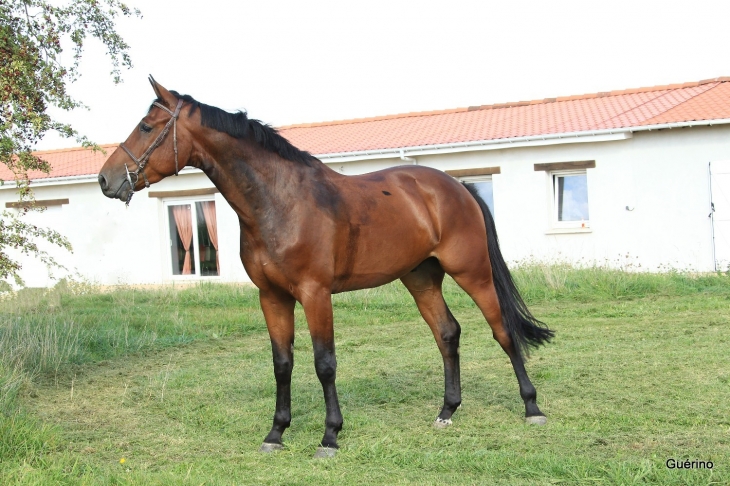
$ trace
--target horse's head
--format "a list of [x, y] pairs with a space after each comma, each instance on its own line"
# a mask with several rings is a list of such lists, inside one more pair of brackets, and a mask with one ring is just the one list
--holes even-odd
[[129, 203], [134, 192], [150, 185], [170, 175], [175, 174], [186, 165], [190, 155], [190, 144], [178, 140], [182, 132], [186, 132], [184, 121], [179, 119], [183, 101], [159, 84], [150, 75], [149, 79], [157, 97], [147, 114], [129, 136], [109, 158], [101, 169], [98, 179], [103, 193], [110, 198], [116, 198]]

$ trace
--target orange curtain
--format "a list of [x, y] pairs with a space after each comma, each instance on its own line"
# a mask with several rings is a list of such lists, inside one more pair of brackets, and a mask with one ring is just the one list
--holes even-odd
[[182, 274], [187, 275], [191, 274], [191, 261], [190, 248], [192, 240], [192, 222], [190, 206], [186, 205], [179, 205], [175, 206], [172, 206], [172, 210], [178, 233], [185, 249], [185, 256], [182, 270]]
[[216, 268], [219, 276], [220, 275], [220, 271], [218, 255], [217, 220], [215, 208], [215, 203], [211, 200], [206, 202], [201, 202], [201, 204], [210, 240], [216, 251]]

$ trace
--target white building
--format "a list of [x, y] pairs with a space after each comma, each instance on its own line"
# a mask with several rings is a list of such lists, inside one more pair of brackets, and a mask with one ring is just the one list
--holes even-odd
[[[279, 132], [300, 148], [311, 152], [333, 168], [346, 174], [358, 174], [404, 164], [418, 164], [441, 169], [460, 179], [475, 181], [493, 209], [503, 253], [508, 261], [580, 261], [653, 270], [666, 267], [710, 272], [730, 261], [730, 165], [723, 162], [730, 159], [730, 77], [701, 82], [460, 109], [284, 127]], [[106, 156], [79, 149], [39, 152], [54, 166], [51, 175], [35, 174], [33, 184], [37, 200], [48, 206], [48, 211], [30, 216], [38, 225], [55, 228], [70, 239], [75, 252], [51, 251], [71, 272], [100, 284], [153, 284], [195, 280], [232, 282], [249, 281], [239, 259], [239, 219], [202, 172], [188, 168], [136, 195], [130, 207], [102, 196], [96, 176]], [[28, 286], [53, 286], [46, 267], [25, 257], [21, 274]], [[0, 204], [13, 211], [18, 197], [11, 183], [0, 187]], [[190, 240], [190, 274], [183, 274], [185, 256], [183, 238]], [[192, 218], [192, 224], [183, 224], [175, 218]], [[0, 172], [0, 178], [11, 179], [10, 174]], [[106, 146], [109, 155], [116, 146]]]

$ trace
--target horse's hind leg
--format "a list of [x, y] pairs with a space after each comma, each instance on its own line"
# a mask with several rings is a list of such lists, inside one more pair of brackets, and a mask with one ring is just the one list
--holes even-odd
[[444, 275], [444, 271], [436, 259], [432, 258], [422, 263], [410, 273], [400, 279], [414, 298], [421, 314], [431, 329], [443, 358], [445, 389], [443, 407], [434, 424], [437, 427], [444, 427], [451, 424], [451, 418], [461, 402], [459, 351], [460, 326], [448, 308], [443, 298], [442, 291], [442, 283]]
[[468, 293], [475, 302], [490, 325], [494, 338], [509, 357], [518, 381], [520, 393], [525, 405], [526, 422], [533, 424], [546, 424], [546, 417], [539, 409], [536, 402], [536, 390], [529, 378], [525, 368], [522, 354], [518, 351], [514, 342], [503, 323], [500, 305], [492, 278], [492, 272], [489, 266], [485, 264], [473, 266], [464, 272], [450, 273], [459, 286]]

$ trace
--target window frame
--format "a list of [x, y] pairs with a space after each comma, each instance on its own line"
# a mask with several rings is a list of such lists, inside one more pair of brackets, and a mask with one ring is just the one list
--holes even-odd
[[[550, 202], [549, 206], [550, 210], [550, 228], [559, 232], [562, 230], [572, 230], [576, 232], [591, 232], [590, 205], [590, 198], [588, 186], [588, 172], [586, 168], [577, 168], [575, 169], [566, 169], [545, 171], [548, 176], [549, 196]], [[577, 221], [560, 221], [558, 213], [559, 209], [557, 183], [557, 177], [574, 176], [576, 175], [582, 175], [586, 177], [586, 194], [588, 209], [588, 219]]]
[[[218, 270], [218, 275], [208, 275], [204, 276], [200, 274], [201, 270], [199, 250], [200, 251], [197, 214], [195, 203], [200, 202], [212, 202], [216, 203], [216, 214], [218, 211], [217, 202], [213, 193], [209, 196], [189, 196], [163, 199], [162, 204], [164, 227], [163, 247], [165, 247], [163, 259], [166, 279], [181, 281], [209, 281], [220, 280], [221, 276], [220, 267]], [[187, 205], [191, 207], [191, 215], [194, 219], [192, 223], [193, 240], [190, 245], [194, 245], [195, 271], [196, 273], [188, 275], [178, 275], [174, 274], [172, 266], [172, 246], [171, 236], [169, 232], [171, 223], [170, 218], [170, 206]], [[220, 255], [219, 249], [217, 252]]]

